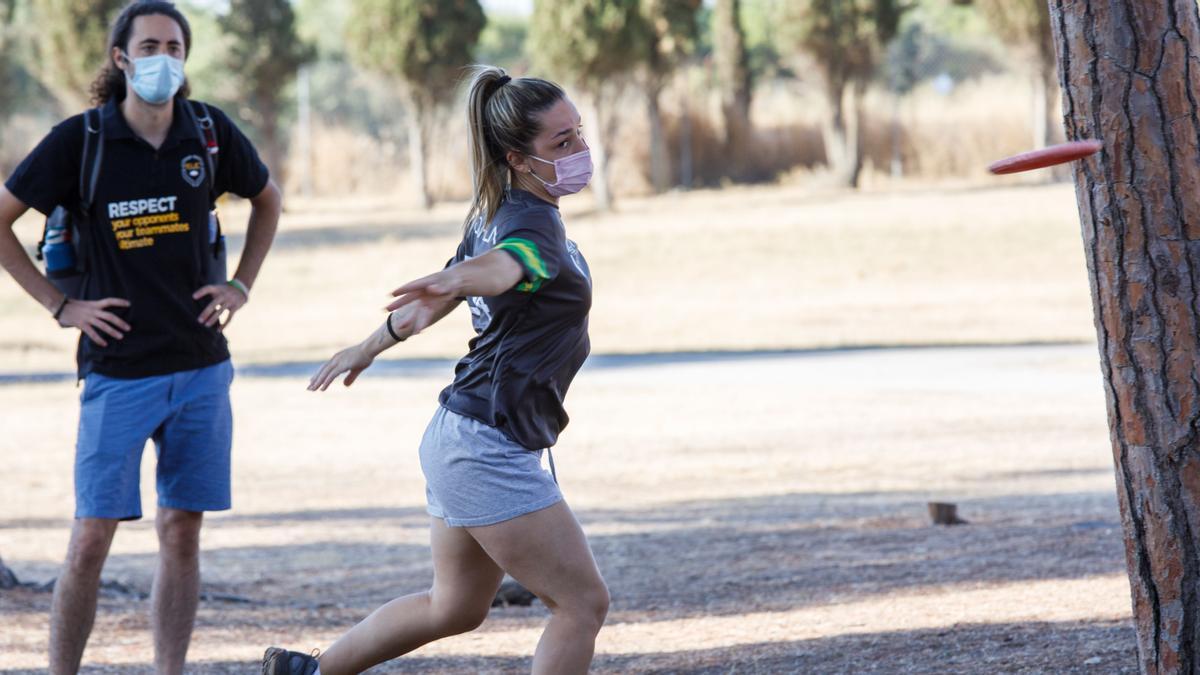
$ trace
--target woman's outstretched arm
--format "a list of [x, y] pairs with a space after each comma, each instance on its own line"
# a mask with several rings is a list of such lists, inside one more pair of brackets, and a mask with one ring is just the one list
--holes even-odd
[[388, 315], [384, 322], [373, 333], [360, 343], [340, 351], [330, 358], [311, 379], [307, 388], [311, 391], [325, 391], [342, 373], [347, 373], [344, 384], [349, 387], [365, 369], [370, 366], [379, 354], [411, 336], [414, 332], [409, 328], [413, 323], [412, 315], [419, 311], [427, 312], [431, 318], [428, 325], [435, 323], [450, 313], [461, 302], [456, 296], [440, 300], [429, 300], [418, 303], [411, 303], [403, 308]]
[[437, 321], [432, 311], [443, 301], [470, 296], [488, 297], [502, 294], [511, 289], [525, 278], [525, 270], [510, 253], [499, 249], [494, 249], [483, 255], [452, 265], [438, 272], [405, 284], [391, 293], [398, 298], [386, 307], [391, 311], [416, 306], [415, 310], [402, 316], [397, 314], [395, 328], [415, 335]]

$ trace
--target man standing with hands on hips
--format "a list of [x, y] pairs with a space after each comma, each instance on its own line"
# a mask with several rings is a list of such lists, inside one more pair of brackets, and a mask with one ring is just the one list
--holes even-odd
[[[77, 364], [84, 383], [75, 460], [76, 517], [64, 567], [56, 583], [51, 612], [49, 667], [52, 674], [77, 673], [95, 616], [100, 573], [119, 521], [142, 517], [138, 466], [147, 439], [156, 444], [158, 560], [151, 595], [156, 672], [182, 673], [199, 597], [198, 546], [203, 512], [230, 509], [231, 414], [229, 392], [233, 374], [223, 328], [246, 303], [276, 231], [282, 197], [250, 142], [221, 111], [189, 100], [183, 68], [192, 43], [188, 22], [171, 2], [143, 1], [128, 5], [113, 24], [106, 63], [92, 90], [101, 108], [60, 122], [20, 165], [0, 191], [0, 266], [62, 326], [81, 330]], [[60, 206], [72, 215], [78, 231], [77, 255], [82, 280], [76, 297], [63, 293], [35, 267], [13, 233], [13, 223], [30, 207], [48, 215]], [[227, 191], [249, 199], [252, 207], [243, 254], [234, 275], [226, 280], [209, 222], [215, 198]]]

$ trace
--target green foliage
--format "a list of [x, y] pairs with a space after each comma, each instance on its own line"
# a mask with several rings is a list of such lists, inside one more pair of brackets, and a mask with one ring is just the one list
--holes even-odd
[[1055, 56], [1048, 4], [1045, 0], [971, 0], [973, 4], [988, 21], [1002, 40], [1011, 45], [1025, 49], [1043, 63], [1051, 67], [1055, 66]]
[[647, 65], [652, 72], [659, 75], [666, 74], [686, 58], [695, 52], [699, 38], [698, 14], [702, 4], [701, 0], [642, 0], [642, 13], [652, 41], [647, 50]]
[[352, 60], [369, 70], [397, 79], [408, 85], [411, 93], [436, 100], [445, 100], [452, 96], [455, 89], [453, 85], [462, 76], [462, 68], [471, 63], [473, 51], [486, 20], [478, 0], [440, 0], [436, 2], [421, 0], [355, 0], [347, 25], [347, 47]]
[[762, 81], [778, 77], [789, 77], [793, 76], [790, 66], [779, 52], [777, 32], [778, 6], [789, 0], [758, 0], [742, 4], [740, 15], [744, 33], [750, 73], [752, 81]]
[[192, 32], [192, 44], [186, 61], [186, 76], [193, 97], [227, 107], [242, 99], [231, 85], [225, 62], [227, 51], [226, 42], [217, 16], [209, 3], [198, 0], [182, 0], [176, 5], [187, 18]]
[[1036, 44], [1045, 39], [1051, 39], [1050, 20], [1048, 3], [1043, 0], [972, 0], [972, 4], [976, 7], [1003, 40], [1009, 44], [1028, 45]]
[[716, 65], [717, 77], [727, 107], [732, 105], [739, 109], [742, 115], [748, 118], [749, 113], [751, 82], [745, 36], [740, 13], [739, 0], [717, 0], [712, 16], [714, 61]]
[[525, 46], [529, 31], [529, 23], [527, 19], [514, 16], [502, 16], [498, 17], [490, 17], [480, 36], [475, 58], [480, 63], [499, 66], [511, 70], [524, 70], [527, 63]]
[[229, 11], [220, 17], [218, 23], [224, 34], [227, 48], [225, 62], [228, 74], [238, 80], [240, 91], [251, 98], [253, 103], [260, 104], [265, 101], [277, 101], [281, 89], [291, 82], [300, 66], [315, 58], [315, 49], [297, 38], [296, 18], [289, 0], [231, 0]]
[[990, 29], [973, 10], [939, 2], [925, 2], [905, 14], [899, 33], [889, 46], [884, 66], [884, 74], [891, 89], [900, 94], [906, 94], [924, 81], [943, 74], [958, 82], [969, 80], [983, 74], [1002, 70], [1001, 62], [1003, 50], [999, 42], [995, 40]]
[[530, 31], [529, 53], [536, 68], [551, 77], [589, 89], [594, 89], [609, 79], [623, 75], [646, 61], [650, 30], [637, 0], [535, 0]]
[[830, 86], [838, 90], [847, 82], [864, 82], [873, 75], [889, 43], [897, 33], [902, 16], [910, 6], [898, 0], [802, 0], [781, 6], [780, 37], [786, 48], [797, 48], [810, 53], [825, 72]]
[[92, 81], [106, 62], [108, 32], [112, 20], [126, 4], [128, 0], [37, 0], [30, 2], [30, 33], [35, 58], [34, 75], [67, 109], [77, 109], [86, 105]]
[[13, 20], [15, 13], [16, 0], [0, 0], [0, 120], [5, 119], [11, 113], [16, 101], [15, 90], [15, 75], [16, 65], [13, 58], [15, 30], [13, 26]]
[[295, 0], [294, 4], [297, 16], [297, 31], [301, 39], [315, 47], [320, 59], [339, 59], [345, 57], [346, 47], [345, 32], [351, 9], [350, 4], [345, 2], [331, 2], [327, 0]]

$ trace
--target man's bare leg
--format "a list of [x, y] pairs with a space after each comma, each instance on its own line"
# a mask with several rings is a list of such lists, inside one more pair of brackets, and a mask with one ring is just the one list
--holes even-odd
[[199, 566], [199, 538], [203, 513], [159, 507], [156, 519], [156, 528], [159, 540], [159, 557], [152, 588], [151, 598], [156, 670], [159, 675], [182, 675], [198, 605], [200, 577]]
[[101, 572], [119, 521], [112, 519], [83, 518], [75, 520], [65, 563], [55, 585], [51, 608], [49, 658], [51, 675], [75, 675], [79, 670], [84, 650], [94, 623]]

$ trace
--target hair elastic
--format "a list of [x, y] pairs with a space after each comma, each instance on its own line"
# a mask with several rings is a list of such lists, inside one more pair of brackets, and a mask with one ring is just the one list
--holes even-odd
[[64, 295], [63, 299], [59, 304], [56, 309], [53, 313], [53, 317], [56, 321], [60, 319], [67, 305], [70, 301], [69, 296]]
[[402, 342], [406, 339], [397, 334], [393, 328], [391, 320], [393, 312], [388, 314], [386, 318], [385, 323], [387, 330], [391, 337], [398, 342]]

